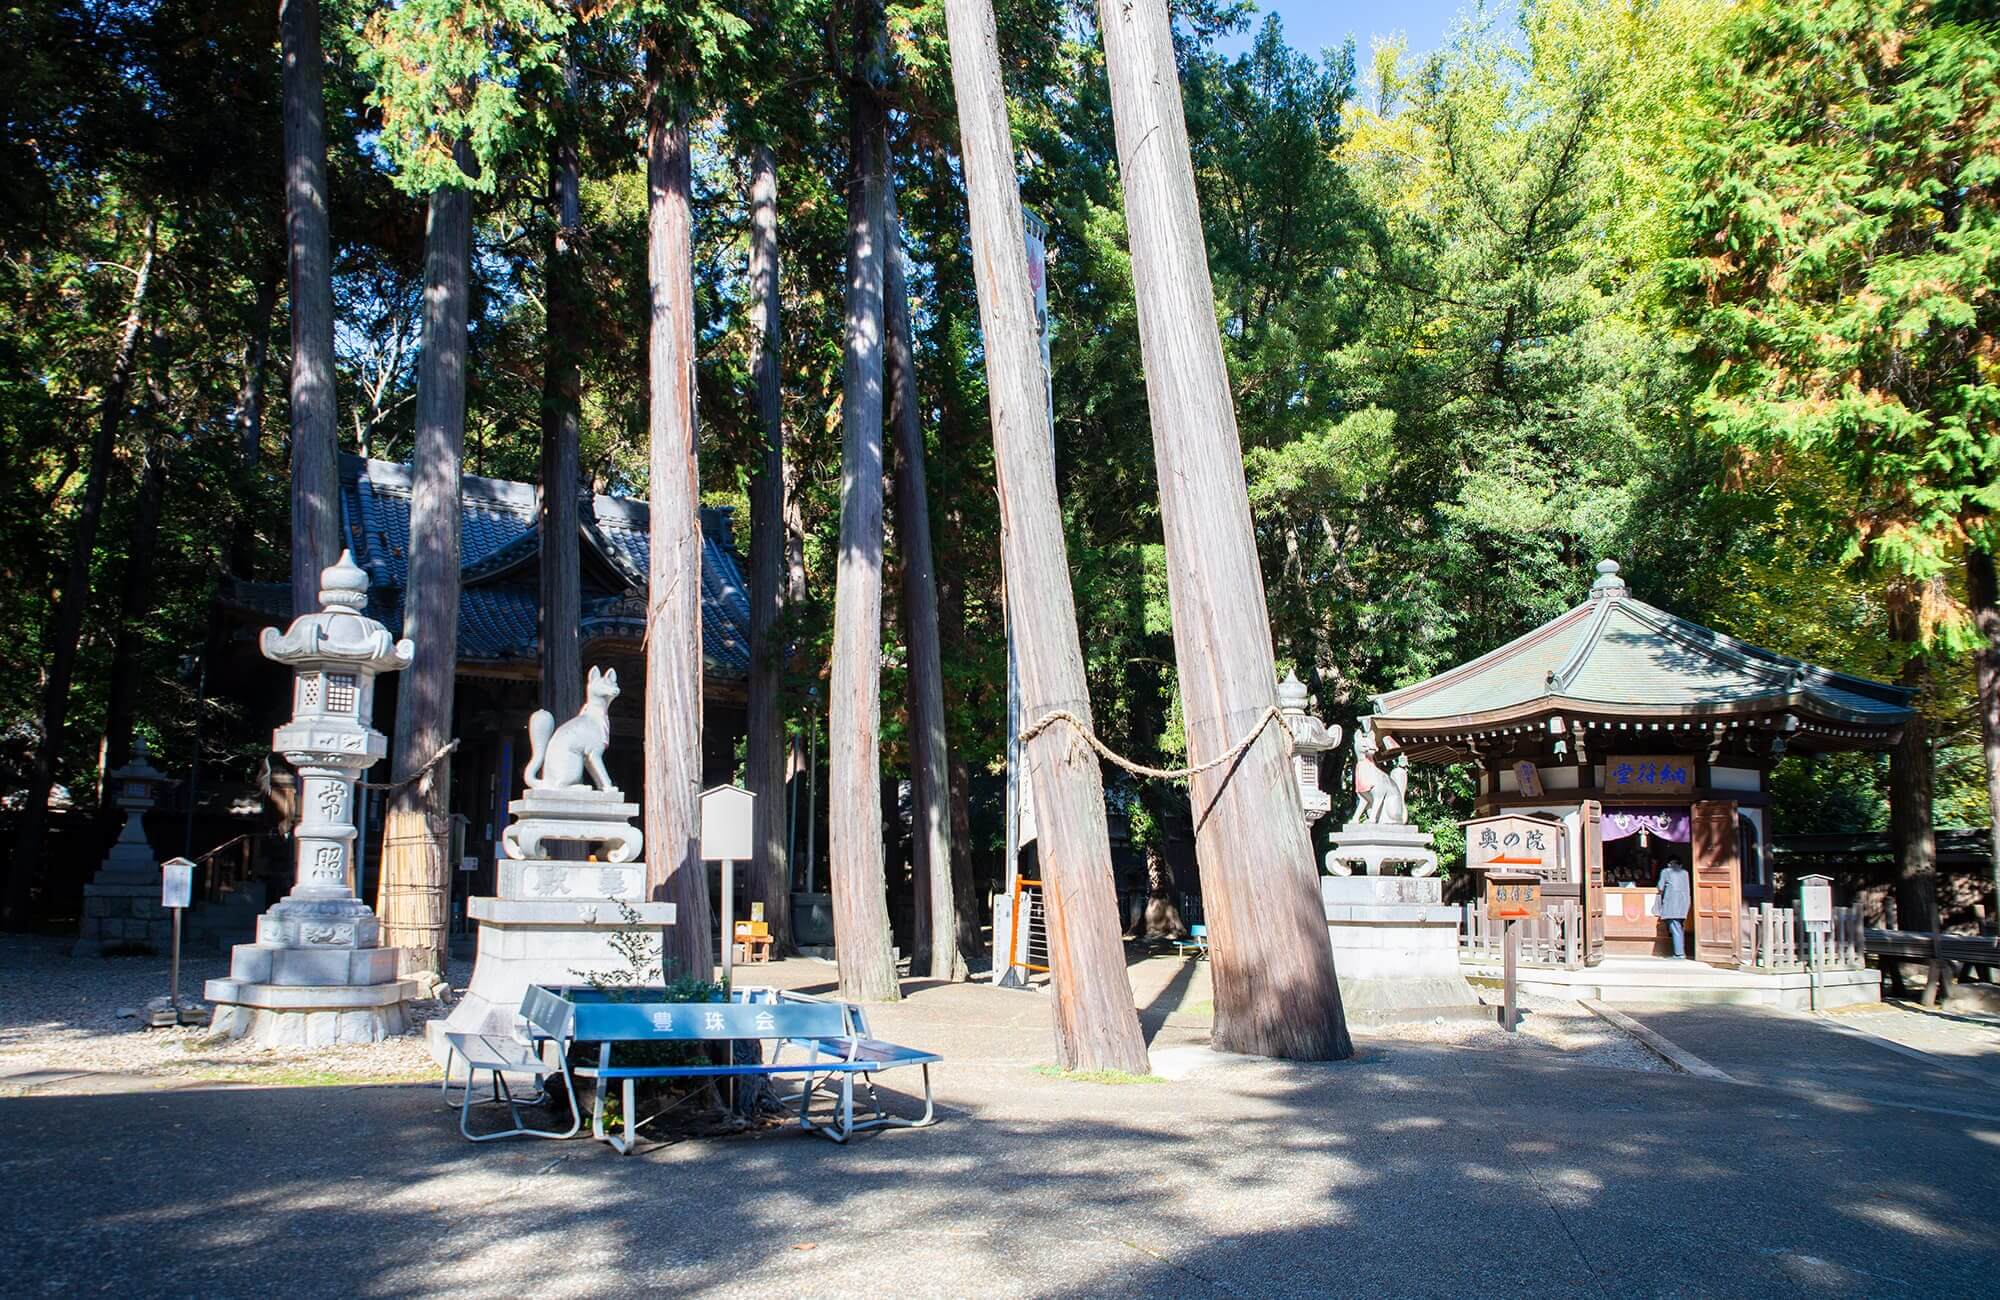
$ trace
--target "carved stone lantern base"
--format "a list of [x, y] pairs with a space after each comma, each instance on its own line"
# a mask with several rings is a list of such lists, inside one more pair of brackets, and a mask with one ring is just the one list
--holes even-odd
[[312, 1046], [375, 1041], [402, 1033], [406, 1027], [403, 1003], [416, 996], [415, 982], [397, 977], [401, 950], [379, 947], [379, 921], [365, 904], [352, 896], [316, 899], [291, 895], [258, 918], [257, 942], [233, 947], [229, 977], [207, 981], [203, 996], [215, 1006], [214, 1029], [226, 1037], [247, 1037], [270, 1046]]

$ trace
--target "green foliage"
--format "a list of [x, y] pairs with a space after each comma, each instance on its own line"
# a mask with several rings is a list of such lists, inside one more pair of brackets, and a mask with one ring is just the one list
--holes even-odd
[[[1836, 472], [1847, 494], [1849, 551], [1892, 575], [1925, 582], [1951, 569], [1963, 541], [1991, 546], [2000, 390], [1994, 382], [1999, 269], [2000, 29], [1969, 7], [1918, 0], [1836, 0], [1823, 6], [1747, 5], [1723, 28], [1703, 125], [1686, 162], [1685, 254], [1670, 267], [1706, 382], [1701, 411], [1721, 437], [1764, 453], [1809, 454]], [[1963, 631], [1949, 618], [1924, 630]]]

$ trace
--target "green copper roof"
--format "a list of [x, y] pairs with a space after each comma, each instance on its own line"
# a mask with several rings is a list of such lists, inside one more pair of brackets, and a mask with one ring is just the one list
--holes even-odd
[[1726, 716], [1788, 710], [1826, 720], [1889, 729], [1912, 716], [1908, 690], [1825, 669], [1744, 643], [1641, 602], [1629, 594], [1614, 562], [1604, 561], [1590, 599], [1531, 632], [1475, 660], [1424, 681], [1375, 697], [1376, 718], [1396, 731], [1421, 730], [1426, 722], [1450, 725], [1521, 719], [1549, 712], [1573, 712], [1587, 715]]

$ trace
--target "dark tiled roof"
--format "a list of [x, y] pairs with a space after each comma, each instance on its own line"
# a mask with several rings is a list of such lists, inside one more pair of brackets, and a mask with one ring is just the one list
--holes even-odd
[[[534, 485], [467, 475], [460, 486], [462, 581], [458, 651], [461, 661], [492, 663], [534, 659], [538, 653], [538, 528]], [[406, 581], [413, 476], [409, 465], [342, 456], [341, 479], [344, 539], [370, 577], [370, 613], [393, 629], [401, 629], [402, 589]], [[585, 641], [608, 637], [634, 639], [643, 636], [649, 517], [645, 501], [598, 495], [580, 530], [584, 549], [594, 552], [621, 585], [609, 591], [585, 582], [581, 623]], [[733, 542], [729, 510], [702, 510], [703, 553], [703, 645], [707, 671], [729, 677], [744, 677], [749, 667], [747, 588]], [[237, 583], [236, 600], [279, 621], [290, 617], [288, 589], [282, 584]]]

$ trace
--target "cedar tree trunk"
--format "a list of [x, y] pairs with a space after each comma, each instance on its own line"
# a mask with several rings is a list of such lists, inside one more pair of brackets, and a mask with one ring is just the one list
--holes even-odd
[[583, 666], [581, 662], [579, 542], [581, 343], [586, 292], [580, 249], [579, 167], [574, 102], [575, 54], [564, 72], [567, 90], [549, 157], [552, 232], [548, 251], [547, 303], [540, 456], [540, 702], [560, 723], [577, 714], [583, 703]]
[[900, 250], [900, 231], [893, 188], [885, 186], [887, 240], [885, 250], [886, 371], [890, 422], [896, 441], [896, 517], [902, 550], [902, 603], [909, 657], [907, 681], [913, 799], [912, 846], [915, 879], [925, 887], [915, 901], [915, 951], [933, 980], [954, 981], [965, 978], [967, 968], [956, 943], [948, 754], [938, 619], [938, 600], [925, 475], [926, 448], [918, 405], [911, 312]]
[[677, 905], [676, 923], [668, 928], [665, 954], [669, 977], [710, 978], [714, 969], [710, 899], [698, 842], [702, 755], [701, 526], [699, 512], [698, 443], [695, 408], [691, 177], [688, 131], [665, 81], [665, 52], [656, 39], [648, 54], [647, 155], [648, 192], [650, 532], [644, 745], [645, 772], [644, 825], [649, 897]]
[[283, 67], [282, 86], [292, 357], [290, 388], [291, 452], [291, 576], [293, 615], [317, 610], [320, 573], [337, 559], [339, 526], [337, 447], [328, 193], [319, 0], [279, 0]]
[[231, 531], [229, 569], [237, 578], [254, 579], [256, 572], [256, 537], [252, 504], [256, 497], [255, 478], [261, 458], [265, 396], [265, 375], [270, 331], [282, 273], [275, 263], [260, 283], [232, 418], [238, 441], [238, 467], [237, 516]]
[[1929, 720], [1923, 711], [1922, 693], [1930, 680], [1931, 662], [1919, 645], [1918, 592], [1891, 592], [1890, 605], [1891, 637], [1907, 645], [1907, 655], [1899, 683], [1919, 693], [1917, 707], [1890, 756], [1890, 835], [1898, 869], [1897, 896], [1899, 928], [1927, 932], [1937, 929], [1936, 890], [1936, 855], [1933, 815], [1934, 774]]
[[789, 917], [790, 876], [785, 795], [787, 759], [782, 693], [788, 657], [779, 637], [786, 600], [785, 452], [782, 419], [780, 301], [775, 162], [769, 146], [759, 145], [751, 158], [749, 278], [751, 287], [751, 373], [755, 389], [756, 418], [764, 437], [764, 453], [750, 482], [750, 659], [746, 755], [747, 787], [756, 797], [750, 884], [753, 899], [763, 900], [774, 951], [789, 952], [792, 945]]
[[[1224, 753], [1275, 704], [1276, 678], [1268, 615], [1229, 383], [1219, 337], [1165, 0], [1103, 0], [1099, 7], [1125, 198], [1135, 295], [1158, 474], [1178, 670], [1192, 763]], [[1308, 833], [1282, 732], [1268, 725], [1240, 761], [1193, 778], [1193, 801], [1215, 991], [1214, 1045], [1224, 1050], [1295, 1059], [1338, 1059], [1351, 1055]]]
[[856, 72], [849, 89], [852, 168], [848, 198], [848, 273], [844, 309], [842, 490], [833, 643], [829, 684], [829, 869], [841, 996], [854, 1001], [892, 1001], [900, 995], [887, 906], [880, 790], [880, 695], [884, 521], [883, 302], [886, 161], [882, 154], [884, 109], [879, 95], [886, 61], [886, 35], [878, 0], [860, 0], [855, 13]]
[[[1089, 706], [1057, 491], [1043, 369], [1025, 255], [1025, 236], [991, 0], [947, 0], [946, 9], [987, 373], [1002, 524], [1003, 562], [1019, 660], [1023, 716], [1031, 721], [1058, 707], [1089, 721]], [[1101, 775], [1096, 757], [1060, 725], [1033, 738], [1025, 756], [1034, 793], [1048, 919], [1056, 1056], [1065, 1069], [1148, 1072], [1148, 1059], [1134, 1006], [1121, 943]]]
[[1967, 551], [1967, 598], [1980, 639], [1974, 658], [1983, 753], [1986, 767], [1989, 814], [1989, 849], [1995, 894], [1992, 915], [2000, 919], [2000, 587], [1992, 555], [1975, 547]]
[[[423, 336], [417, 388], [409, 555], [401, 634], [415, 642], [415, 659], [399, 678], [391, 780], [406, 781], [423, 769], [451, 739], [461, 578], [460, 496], [464, 425], [469, 281], [471, 196], [463, 187], [445, 187], [430, 195], [426, 235]], [[402, 950], [401, 973], [419, 980], [420, 993], [433, 992], [442, 984], [447, 938], [449, 760], [430, 768], [422, 778], [391, 792], [385, 823], [377, 906], [384, 946]]]

